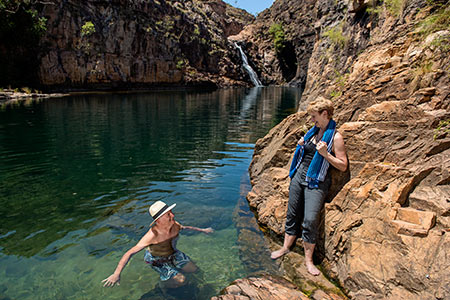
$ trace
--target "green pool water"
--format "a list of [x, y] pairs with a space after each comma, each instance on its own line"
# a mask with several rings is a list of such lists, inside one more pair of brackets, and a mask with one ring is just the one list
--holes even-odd
[[[285, 117], [293, 112], [300, 96], [299, 89], [274, 87], [247, 89], [225, 89], [212, 92], [192, 91], [170, 91], [87, 95], [0, 104], [0, 299], [207, 299], [217, 294], [233, 280], [259, 272], [276, 273], [276, 268], [268, 257], [267, 245], [247, 205], [245, 194], [250, 190], [248, 170], [255, 142]], [[176, 220], [185, 225], [214, 228], [215, 232], [209, 235], [193, 232], [182, 232], [177, 247], [191, 257], [202, 271], [189, 277], [189, 285], [174, 291], [164, 291], [159, 288], [159, 275], [143, 262], [143, 252], [136, 254], [122, 273], [120, 287], [103, 288], [101, 281], [113, 272], [121, 256], [138, 241], [147, 230], [151, 220], [147, 212], [149, 205], [158, 200], [177, 204], [174, 212]]]

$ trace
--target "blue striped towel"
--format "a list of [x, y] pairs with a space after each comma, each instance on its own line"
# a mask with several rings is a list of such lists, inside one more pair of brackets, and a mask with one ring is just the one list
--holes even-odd
[[[318, 188], [318, 183], [324, 181], [329, 166], [329, 162], [321, 155], [316, 151], [310, 164], [306, 176], [306, 180], [308, 183], [309, 188]], [[329, 122], [321, 140], [327, 143], [327, 151], [331, 154], [333, 142], [336, 129], [336, 122], [332, 118]], [[303, 159], [304, 153], [304, 146], [298, 144], [291, 164], [289, 173], [290, 179], [294, 176], [296, 171], [300, 165]], [[304, 137], [304, 144], [308, 141], [320, 130], [315, 126], [309, 130]]]

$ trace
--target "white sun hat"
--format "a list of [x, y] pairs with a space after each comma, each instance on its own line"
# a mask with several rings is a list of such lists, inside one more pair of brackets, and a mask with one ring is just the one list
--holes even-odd
[[162, 201], [157, 201], [149, 207], [149, 212], [153, 219], [153, 222], [149, 225], [151, 226], [163, 215], [173, 209], [176, 205], [177, 204], [171, 204], [173, 205], [169, 206], [165, 203]]

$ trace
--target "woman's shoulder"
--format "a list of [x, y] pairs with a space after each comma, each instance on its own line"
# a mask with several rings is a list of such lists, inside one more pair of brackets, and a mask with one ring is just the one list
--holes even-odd
[[341, 133], [337, 130], [336, 130], [335, 134], [333, 140], [334, 138], [334, 141], [340, 140], [343, 141], [343, 137]]
[[345, 144], [343, 136], [337, 131], [336, 132], [333, 141], [333, 150], [336, 154], [336, 150], [337, 151], [345, 153]]

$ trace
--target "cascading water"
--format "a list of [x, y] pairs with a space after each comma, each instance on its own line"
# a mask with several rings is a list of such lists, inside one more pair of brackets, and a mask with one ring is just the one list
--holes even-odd
[[246, 56], [240, 45], [236, 43], [234, 43], [236, 48], [238, 49], [241, 55], [243, 63], [243, 65], [248, 74], [249, 74], [250, 78], [255, 86], [257, 87], [261, 87], [263, 86], [258, 77], [256, 73], [248, 63], [247, 57]]

